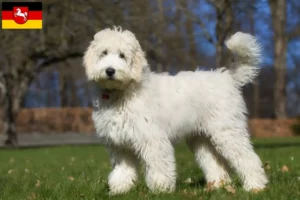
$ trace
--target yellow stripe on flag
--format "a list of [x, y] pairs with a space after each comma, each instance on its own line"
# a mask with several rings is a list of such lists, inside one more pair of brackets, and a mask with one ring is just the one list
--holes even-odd
[[26, 23], [22, 24], [18, 24], [13, 20], [2, 20], [2, 29], [42, 29], [42, 20], [28, 20]]

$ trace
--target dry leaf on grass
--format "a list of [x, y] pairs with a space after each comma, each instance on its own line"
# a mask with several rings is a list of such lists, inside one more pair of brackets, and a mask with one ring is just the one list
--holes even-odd
[[33, 191], [33, 194], [32, 192], [28, 198], [30, 200], [36, 200], [37, 198], [36, 192], [35, 194]]
[[283, 165], [281, 169], [282, 172], [288, 172], [289, 170], [287, 166], [285, 165]]
[[230, 185], [227, 185], [223, 188], [229, 193], [235, 194], [236, 192], [235, 188]]
[[210, 192], [214, 190], [215, 189], [214, 184], [215, 186], [215, 181], [211, 181], [213, 182], [208, 182], [206, 185], [205, 189], [204, 190], [208, 192]]
[[262, 188], [258, 189], [252, 189], [251, 192], [256, 194], [266, 189], [260, 189]]
[[184, 195], [191, 196], [196, 196], [197, 195], [196, 191], [188, 191], [185, 189], [184, 188], [183, 193]]
[[145, 194], [142, 190], [139, 194], [141, 196], [145, 196]]
[[187, 178], [184, 182], [184, 183], [188, 183], [188, 184], [192, 183], [192, 179], [191, 178]]
[[11, 169], [9, 171], [8, 169], [8, 174], [10, 174], [14, 172], [16, 170]]
[[71, 176], [70, 176], [67, 178], [71, 181], [74, 181], [75, 178]]
[[36, 185], [35, 183], [35, 187], [40, 187], [40, 180], [37, 180]]
[[218, 185], [220, 186], [218, 187], [222, 187], [226, 184], [225, 180], [221, 180]]
[[268, 162], [267, 161], [264, 165], [264, 168], [267, 170], [271, 169], [270, 163]]

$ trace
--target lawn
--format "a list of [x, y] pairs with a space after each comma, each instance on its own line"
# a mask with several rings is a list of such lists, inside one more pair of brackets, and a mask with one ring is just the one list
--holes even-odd
[[[177, 165], [178, 175], [176, 192], [172, 194], [160, 194], [156, 195], [149, 192], [142, 178], [141, 177], [136, 187], [128, 194], [115, 197], [108, 197], [108, 187], [106, 182], [110, 167], [107, 154], [101, 146], [88, 146], [39, 148], [33, 149], [5, 150], [0, 150], [0, 200], [10, 200], [56, 199], [60, 200], [89, 199], [170, 199], [214, 199], [218, 200], [223, 199], [268, 199], [272, 200], [279, 199], [287, 199], [291, 200], [300, 199], [300, 138], [292, 138], [290, 139], [262, 139], [254, 141], [256, 151], [260, 156], [264, 163], [268, 163], [266, 169], [270, 182], [269, 188], [265, 191], [257, 194], [248, 193], [244, 191], [238, 181], [234, 181], [234, 185], [235, 191], [229, 192], [223, 188], [209, 192], [204, 189], [204, 181], [202, 173], [195, 163], [193, 156], [184, 144], [179, 144], [176, 149]], [[281, 167], [286, 166], [283, 171]]]

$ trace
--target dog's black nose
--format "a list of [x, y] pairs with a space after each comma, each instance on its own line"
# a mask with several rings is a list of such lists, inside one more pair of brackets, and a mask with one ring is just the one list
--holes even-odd
[[106, 69], [106, 73], [108, 77], [112, 77], [115, 73], [115, 69], [110, 67]]

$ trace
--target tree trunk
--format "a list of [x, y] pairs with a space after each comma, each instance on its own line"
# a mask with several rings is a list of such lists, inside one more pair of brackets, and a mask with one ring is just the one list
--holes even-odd
[[258, 78], [256, 78], [253, 83], [253, 102], [254, 100], [253, 116], [255, 118], [260, 118], [260, 89], [259, 82]]
[[228, 61], [227, 59], [229, 56], [224, 54], [224, 43], [227, 37], [231, 34], [232, 30], [233, 22], [234, 15], [232, 7], [232, 1], [230, 0], [213, 0], [215, 1], [210, 1], [214, 6], [216, 10], [216, 29], [215, 27], [217, 41], [216, 42], [215, 47], [216, 45], [216, 68], [219, 68], [225, 66]]
[[286, 110], [286, 58], [287, 42], [287, 38], [285, 33], [286, 19], [286, 0], [269, 0], [270, 7], [271, 9], [273, 29], [274, 31], [274, 35], [275, 57], [274, 61], [275, 75], [275, 79], [274, 102], [274, 113], [275, 117], [279, 119], [283, 119], [287, 117]]
[[6, 108], [6, 119], [4, 122], [5, 131], [7, 135], [7, 139], [5, 141], [5, 145], [10, 146], [17, 146], [18, 143], [18, 139], [16, 129], [16, 114], [13, 110], [13, 97], [7, 91], [7, 100], [8, 100]]
[[7, 140], [6, 138], [5, 144], [11, 146], [18, 146], [18, 140], [16, 128], [16, 123], [17, 115], [19, 112], [24, 99], [25, 93], [26, 93], [31, 82], [35, 77], [36, 73], [31, 69], [35, 67], [32, 61], [28, 61], [23, 63], [22, 63], [20, 68], [16, 68], [12, 67], [7, 73], [3, 75], [6, 90], [5, 94], [4, 105], [4, 131], [7, 135]]
[[5, 145], [12, 146], [17, 146], [18, 142], [17, 134], [16, 129], [16, 119], [17, 107], [15, 108], [13, 107], [17, 104], [14, 102], [16, 90], [16, 86], [15, 88], [14, 85], [17, 86], [16, 82], [13, 80], [15, 80], [12, 75], [5, 75], [4, 80], [5, 78], [6, 91], [4, 96], [5, 96], [3, 107], [4, 107], [4, 122], [3, 120], [4, 128], [4, 133], [6, 133], [7, 137], [5, 141]]
[[[260, 118], [260, 89], [259, 80], [259, 76], [254, 80], [253, 85], [253, 101], [254, 105], [253, 112], [253, 117], [256, 118]], [[250, 24], [250, 30], [251, 34], [255, 34], [255, 24], [253, 9], [252, 7], [249, 12]]]
[[[158, 41], [160, 48], [157, 52], [158, 53], [160, 57], [164, 54], [163, 51], [163, 45], [160, 44], [164, 44], [164, 36], [160, 32], [165, 30], [166, 22], [165, 23], [164, 11], [163, 0], [157, 0], [157, 3], [159, 15], [159, 22], [158, 24], [159, 30], [157, 30], [158, 40], [160, 41]], [[161, 60], [160, 59], [158, 63], [157, 61], [157, 73], [161, 73], [165, 70], [167, 71], [170, 69], [165, 68], [164, 70], [164, 60], [166, 59], [163, 59], [163, 61]]]
[[186, 60], [187, 60], [186, 56], [182, 56], [182, 50], [185, 45], [186, 42], [184, 37], [182, 33], [182, 25], [181, 21], [183, 14], [182, 10], [180, 9], [179, 8], [187, 1], [183, 0], [175, 0], [176, 11], [174, 19], [175, 31], [174, 33], [175, 37], [174, 36], [175, 40], [171, 43], [173, 43], [174, 50], [176, 50], [176, 58], [175, 58], [177, 65], [177, 71], [188, 70], [187, 68], [186, 70]]
[[76, 77], [75, 79], [73, 75], [71, 78], [70, 76], [70, 84], [71, 96], [71, 100], [70, 105], [71, 107], [75, 107], [79, 105], [78, 101], [77, 94], [78, 89], [76, 83], [75, 85], [76, 81]]
[[64, 72], [66, 69], [61, 69], [59, 72], [59, 85], [60, 101], [60, 106], [63, 107], [67, 107], [68, 105], [68, 95], [67, 88], [68, 90], [67, 84], [67, 80], [66, 76], [69, 76], [64, 74], [69, 74]]
[[[187, 63], [190, 69], [187, 70], [195, 70], [197, 67], [197, 53], [196, 40], [194, 35], [194, 31], [193, 22], [191, 18], [190, 17], [186, 17], [185, 27], [186, 29], [188, 40], [187, 40], [189, 45], [189, 49], [188, 54], [189, 52], [188, 60], [189, 62]], [[188, 1], [183, 1], [182, 4], [183, 8], [186, 10], [188, 10]]]

